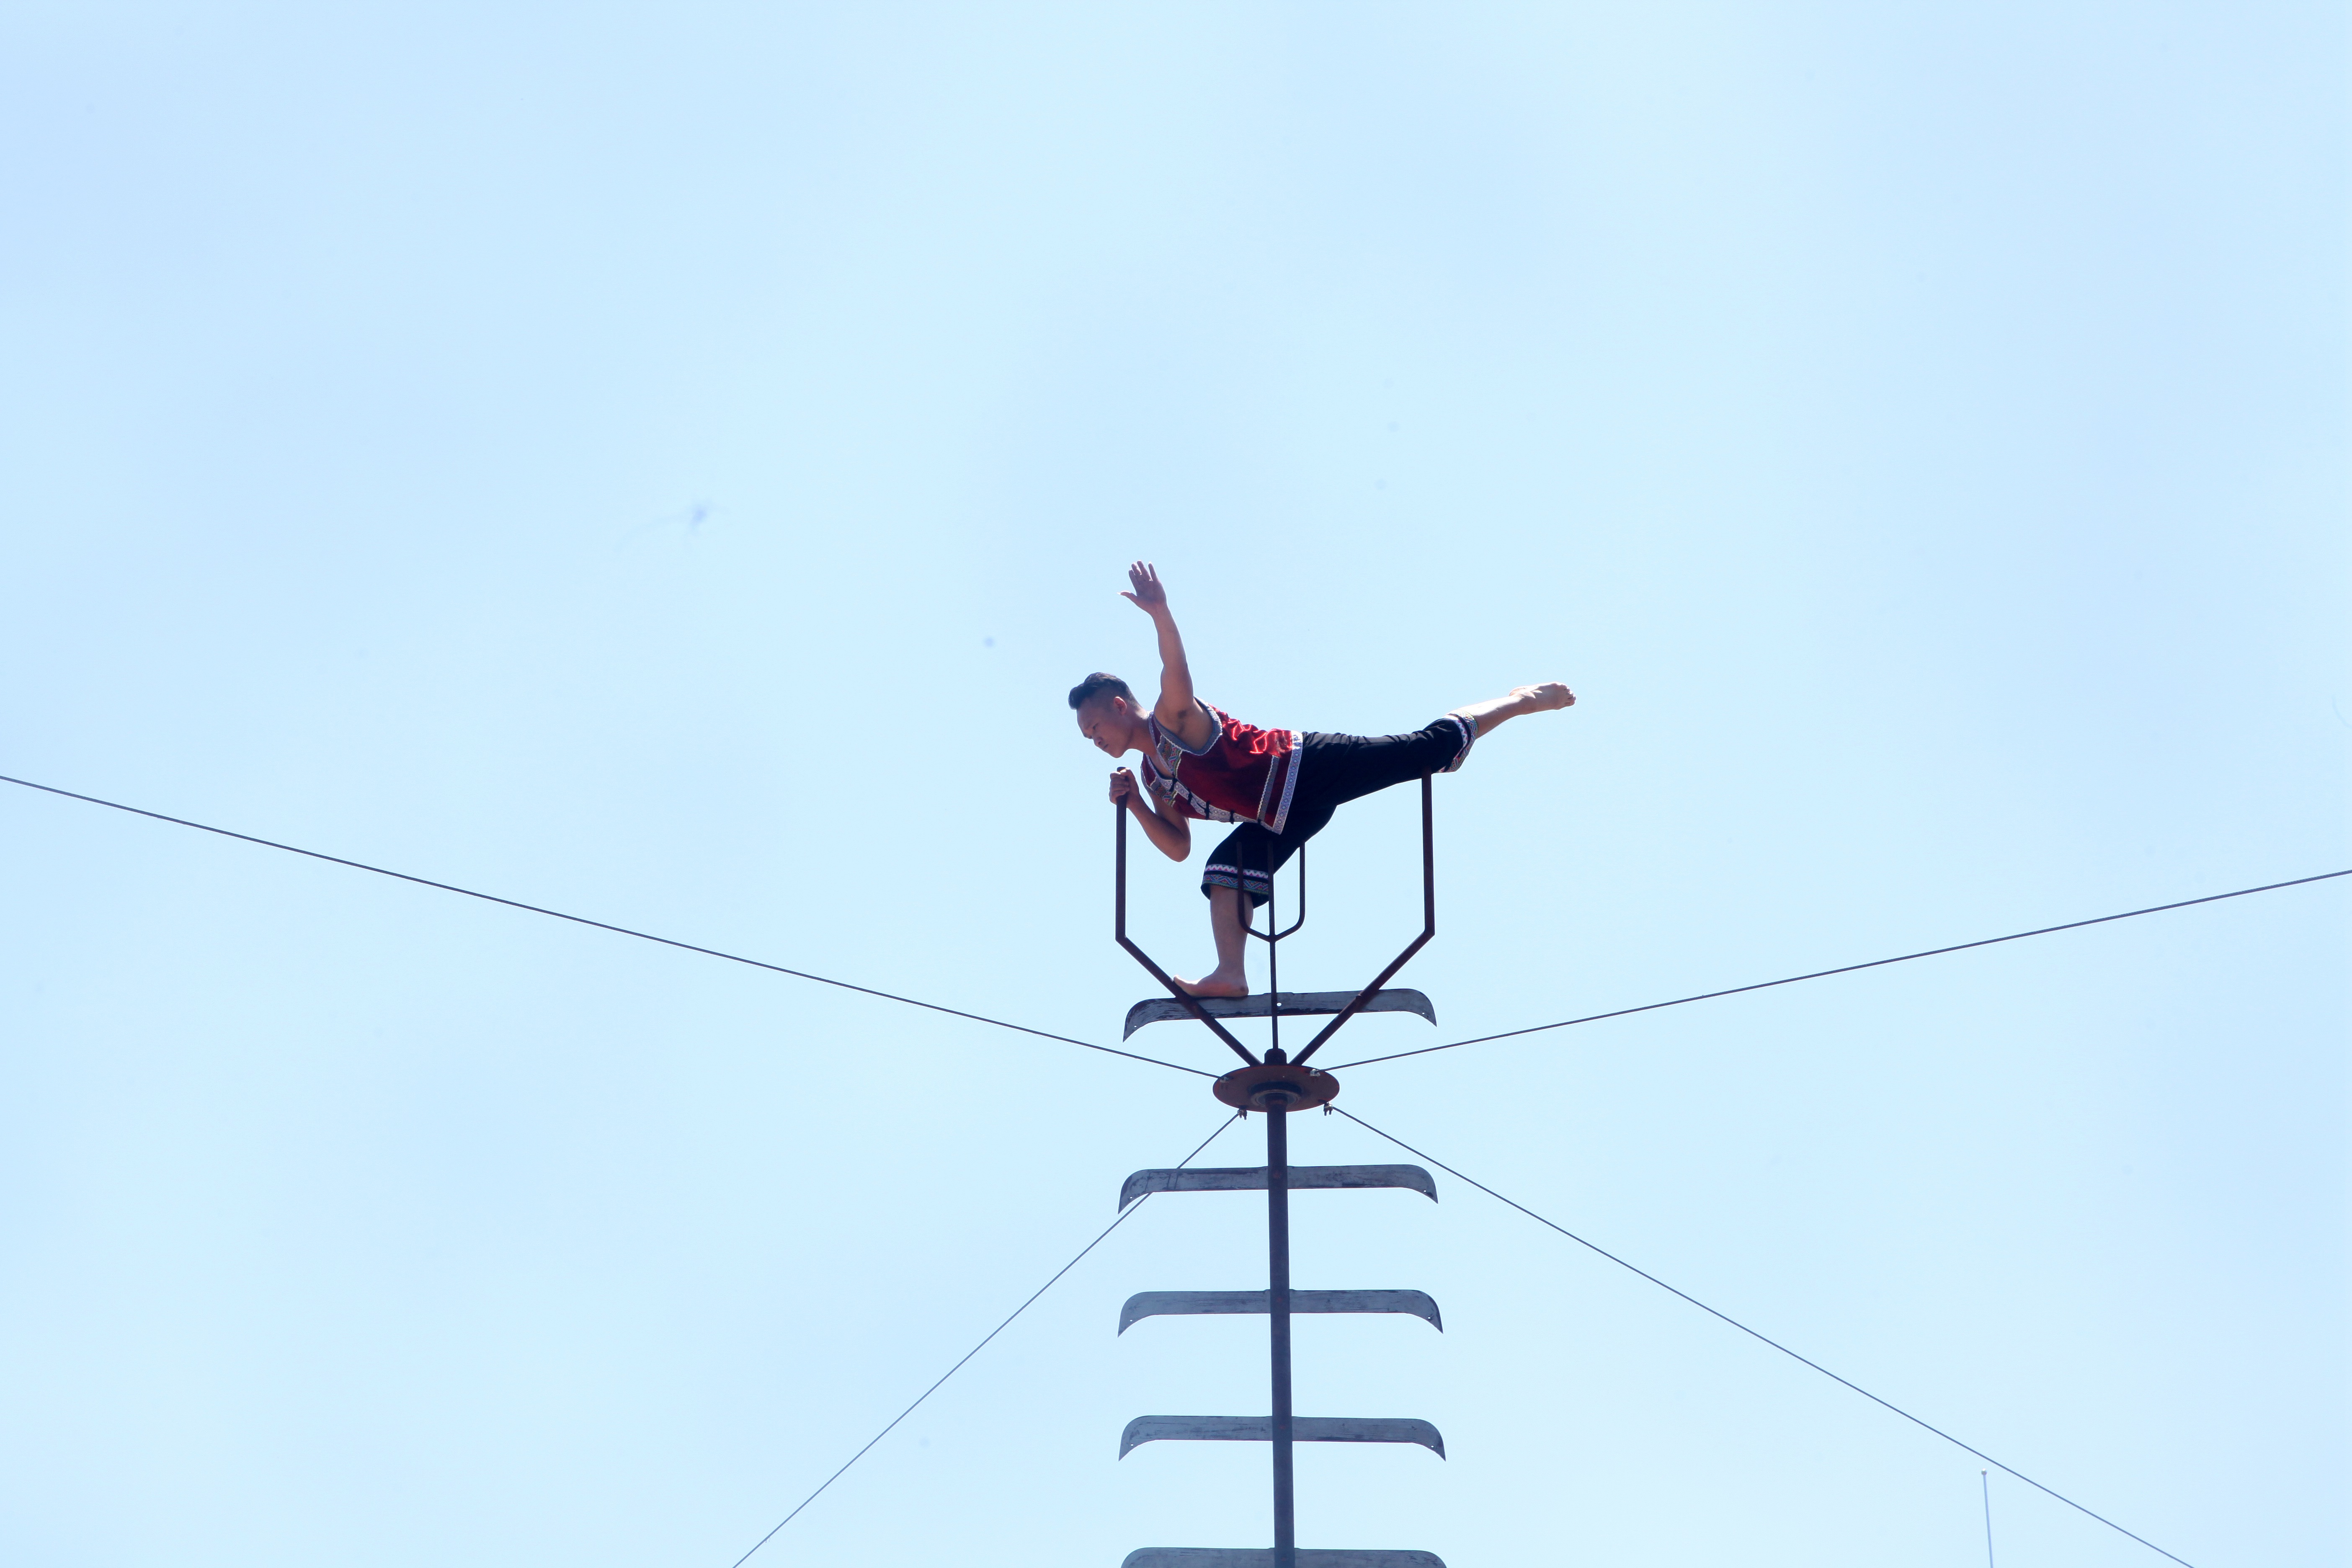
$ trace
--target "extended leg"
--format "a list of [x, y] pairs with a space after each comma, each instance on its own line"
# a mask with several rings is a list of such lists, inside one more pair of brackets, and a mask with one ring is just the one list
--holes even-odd
[[1574, 694], [1563, 684], [1555, 681], [1516, 688], [1507, 696], [1454, 709], [1452, 712], [1475, 723], [1478, 737], [1484, 736], [1502, 722], [1519, 714], [1568, 708], [1575, 703]]
[[1218, 962], [1213, 972], [1194, 982], [1178, 978], [1177, 984], [1193, 994], [1210, 996], [1241, 996], [1248, 994], [1244, 965], [1246, 941], [1243, 897], [1237, 889], [1223, 886], [1208, 889], [1213, 935]]

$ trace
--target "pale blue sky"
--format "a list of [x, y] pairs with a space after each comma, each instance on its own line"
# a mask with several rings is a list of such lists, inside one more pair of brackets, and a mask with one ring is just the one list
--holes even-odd
[[[1149, 626], [1115, 595], [1130, 557], [1160, 563], [1212, 701], [1265, 724], [1386, 731], [1528, 679], [1569, 679], [1580, 708], [1506, 729], [1439, 788], [1440, 937], [1411, 971], [1443, 1021], [1365, 1020], [1339, 1060], [2346, 866], [2346, 7], [2331, 5], [722, 6], [56, 5], [0, 16], [3, 771], [1110, 1043], [1144, 980], [1108, 941], [1108, 811], [1061, 693], [1093, 667], [1150, 678]], [[0, 1145], [0, 1560], [47, 1564], [726, 1564], [1110, 1218], [1122, 1176], [1181, 1156], [1220, 1114], [1198, 1080], [9, 789]], [[1347, 1107], [2206, 1567], [2340, 1562], [2347, 1552], [2345, 882], [1344, 1074]], [[1427, 1289], [1446, 1318], [1303, 1323], [1300, 1410], [1435, 1420], [1452, 1457], [1349, 1447], [1301, 1455], [1304, 1543], [1432, 1549], [1451, 1564], [1949, 1565], [1982, 1562], [1977, 1462], [1442, 1176], [1440, 1204], [1388, 1193], [1298, 1199], [1299, 1284]], [[1262, 1450], [1116, 1442], [1132, 1415], [1262, 1409], [1257, 1324], [1115, 1318], [1132, 1290], [1261, 1285], [1260, 1209], [1238, 1196], [1153, 1202], [753, 1562], [1097, 1567], [1144, 1544], [1263, 1544]], [[1318, 901], [1286, 979], [1357, 982], [1412, 925], [1412, 801], [1352, 806], [1314, 851]], [[2011, 1480], [1994, 1479], [2004, 1568], [2161, 1561]], [[1195, 866], [1140, 868], [1138, 928], [1177, 964], [1203, 954]], [[1308, 1118], [1301, 1161], [1394, 1157], [1339, 1118]], [[1212, 1068], [1214, 1045], [1171, 1025], [1138, 1043]]]

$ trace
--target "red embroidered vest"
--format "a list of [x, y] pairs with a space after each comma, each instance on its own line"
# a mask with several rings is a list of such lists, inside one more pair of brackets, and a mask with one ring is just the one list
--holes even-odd
[[1297, 789], [1302, 751], [1300, 732], [1284, 730], [1263, 730], [1239, 721], [1203, 703], [1216, 729], [1204, 747], [1197, 751], [1187, 749], [1152, 716], [1149, 722], [1154, 748], [1141, 763], [1141, 782], [1156, 795], [1172, 801], [1184, 816], [1220, 823], [1255, 822], [1279, 835]]

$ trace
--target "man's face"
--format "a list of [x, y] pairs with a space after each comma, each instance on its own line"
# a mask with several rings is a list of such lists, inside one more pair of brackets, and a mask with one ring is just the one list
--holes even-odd
[[1105, 752], [1116, 757], [1133, 748], [1130, 741], [1133, 715], [1125, 700], [1115, 695], [1091, 698], [1076, 710], [1076, 716], [1081, 734]]

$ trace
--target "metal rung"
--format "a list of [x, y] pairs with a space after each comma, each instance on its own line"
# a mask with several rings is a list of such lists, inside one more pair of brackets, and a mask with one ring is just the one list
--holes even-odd
[[[1122, 1568], [1272, 1568], [1276, 1559], [1271, 1549], [1208, 1549], [1148, 1548], [1130, 1552], [1123, 1561]], [[1300, 1550], [1295, 1554], [1298, 1568], [1446, 1568], [1437, 1554], [1422, 1551], [1333, 1550]]]
[[[1188, 1416], [1156, 1415], [1137, 1417], [1127, 1425], [1121, 1438], [1120, 1458], [1145, 1443], [1171, 1440], [1272, 1442], [1272, 1417]], [[1444, 1451], [1442, 1436], [1432, 1423], [1410, 1418], [1328, 1418], [1296, 1417], [1293, 1423], [1293, 1441], [1304, 1442], [1404, 1443], [1425, 1447], [1444, 1458]]]
[[[1151, 1169], [1133, 1173], [1123, 1184], [1118, 1207], [1122, 1209], [1146, 1194], [1160, 1192], [1264, 1191], [1267, 1185], [1265, 1167], [1239, 1168]], [[1436, 1201], [1433, 1180], [1425, 1169], [1413, 1165], [1288, 1166], [1286, 1186], [1287, 1191], [1395, 1187], [1414, 1190]]]
[[[1357, 998], [1358, 992], [1261, 994], [1243, 997], [1195, 998], [1202, 1012], [1213, 1018], [1264, 1017], [1273, 1015], [1277, 995], [1281, 1016], [1328, 1016], [1339, 1013]], [[1370, 993], [1359, 1013], [1404, 1012], [1420, 1016], [1433, 1026], [1436, 1021], [1433, 1004], [1423, 993], [1407, 988], [1388, 988]], [[1126, 1015], [1123, 1037], [1130, 1037], [1140, 1028], [1158, 1022], [1189, 1020], [1195, 1016], [1190, 1007], [1171, 996], [1139, 1001]]]
[[[1293, 1314], [1378, 1313], [1414, 1315], [1444, 1331], [1436, 1302], [1423, 1291], [1399, 1289], [1315, 1290], [1295, 1289], [1290, 1295]], [[1122, 1307], [1118, 1331], [1122, 1334], [1135, 1322], [1152, 1315], [1266, 1314], [1270, 1310], [1270, 1293], [1262, 1291], [1151, 1291], [1132, 1295]]]

